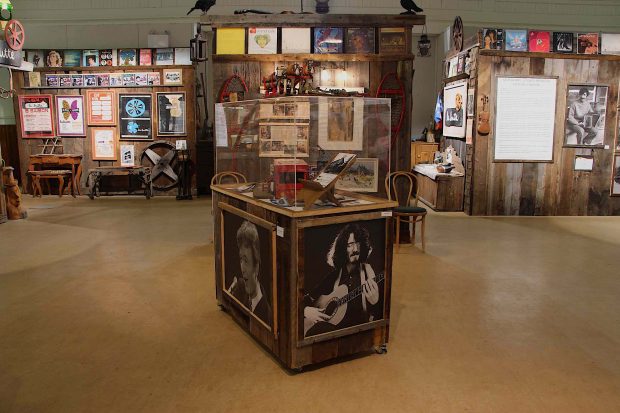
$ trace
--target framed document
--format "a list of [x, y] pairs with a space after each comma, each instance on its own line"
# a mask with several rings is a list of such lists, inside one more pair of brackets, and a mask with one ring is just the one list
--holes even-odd
[[20, 113], [21, 133], [23, 138], [42, 138], [55, 136], [54, 129], [52, 102], [52, 95], [24, 95], [18, 97], [19, 109]]
[[555, 124], [557, 89], [557, 77], [529, 76], [517, 77], [497, 76], [495, 121], [494, 162], [553, 162], [553, 157]]
[[103, 91], [88, 90], [87, 95], [88, 119], [88, 125], [100, 126], [98, 125], [110, 126], [117, 124], [115, 92], [111, 91], [101, 90]]
[[92, 160], [102, 161], [103, 160], [117, 160], [116, 128], [91, 128], [91, 150]]

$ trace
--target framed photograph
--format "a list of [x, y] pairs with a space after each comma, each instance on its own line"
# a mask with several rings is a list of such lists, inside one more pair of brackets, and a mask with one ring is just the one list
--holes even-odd
[[[558, 77], [532, 76], [497, 76], [494, 127], [493, 162], [553, 162], [553, 157]], [[525, 102], [537, 102], [529, 105]]]
[[378, 158], [356, 158], [355, 162], [342, 174], [336, 184], [336, 189], [358, 192], [378, 192]]
[[577, 38], [577, 54], [599, 54], [599, 33], [578, 33]]
[[88, 124], [95, 126], [112, 126], [117, 124], [116, 107], [116, 95], [114, 91], [100, 90], [88, 90], [86, 92], [88, 112]]
[[465, 73], [464, 72], [464, 66], [465, 56], [463, 55], [458, 55], [457, 66], [457, 75]]
[[82, 51], [80, 50], [65, 50], [64, 53], [64, 66], [67, 67], [77, 67], [81, 66], [82, 58]]
[[84, 113], [84, 97], [81, 95], [69, 95], [71, 96], [56, 95], [55, 98], [56, 104], [57, 134], [60, 136], [86, 136], [86, 131]]
[[505, 50], [508, 51], [527, 52], [528, 48], [528, 34], [527, 30], [513, 29], [507, 29], [505, 32]]
[[567, 99], [564, 146], [571, 147], [603, 147], [604, 145], [607, 100], [609, 87], [605, 85], [579, 84], [568, 84]]
[[593, 167], [593, 156], [591, 155], [575, 155], [574, 170], [577, 171], [592, 171]]
[[22, 138], [43, 138], [55, 136], [54, 129], [52, 101], [52, 95], [19, 95], [18, 100]]
[[182, 75], [183, 73], [182, 69], [163, 69], [163, 84], [166, 86], [183, 86], [183, 79]]
[[331, 99], [319, 98], [318, 114], [318, 140], [319, 146], [325, 150], [350, 151], [361, 151], [363, 148], [363, 133], [364, 101], [360, 98], [353, 98]]
[[451, 58], [449, 62], [449, 66], [448, 77], [453, 77], [458, 75], [458, 56], [455, 56]]
[[458, 138], [465, 138], [465, 113], [467, 102], [468, 91], [467, 80], [455, 82], [444, 87], [444, 136]]
[[314, 28], [314, 53], [321, 54], [326, 54], [343, 53], [344, 30], [343, 28], [323, 27]]
[[467, 102], [466, 106], [467, 110], [467, 117], [474, 117], [475, 107], [475, 97], [474, 99], [475, 94], [475, 90], [474, 88], [470, 88], [468, 89], [467, 98]]
[[546, 53], [550, 52], [551, 35], [549, 31], [529, 31], [529, 52], [539, 52]]
[[616, 154], [614, 157], [614, 163], [612, 171], [612, 179], [610, 191], [610, 196], [620, 196], [620, 155]]
[[152, 94], [125, 94], [121, 93], [119, 96], [120, 140], [153, 140], [152, 123]]
[[309, 157], [308, 147], [309, 123], [304, 124], [276, 123], [264, 123], [259, 125], [259, 157]]
[[375, 28], [371, 27], [365, 28], [346, 28], [346, 43], [345, 52], [353, 54], [375, 54]]
[[601, 35], [600, 50], [601, 54], [610, 55], [620, 55], [620, 34], [616, 33], [602, 33]]
[[384, 54], [406, 54], [411, 52], [407, 44], [405, 29], [401, 27], [395, 28], [379, 28], [379, 53]]
[[[318, 219], [311, 225], [302, 223], [298, 232], [298, 241], [299, 255], [304, 259], [299, 261], [298, 307], [300, 312], [298, 318], [304, 322], [299, 324], [299, 336], [303, 344], [310, 343], [357, 332], [365, 328], [372, 328], [384, 319], [385, 291], [386, 255], [385, 235], [388, 227], [386, 218], [372, 219], [364, 219], [359, 216], [346, 217], [346, 221], [357, 218], [354, 222], [333, 223], [334, 220]], [[318, 316], [324, 313], [328, 318]]]
[[82, 66], [86, 67], [99, 66], [99, 50], [83, 50], [82, 55]]
[[156, 95], [157, 100], [158, 122], [158, 135], [163, 136], [184, 136], [187, 134], [186, 127], [186, 96], [185, 92], [166, 93], [167, 92], [158, 92]]
[[148, 85], [155, 86], [160, 85], [161, 83], [161, 77], [159, 72], [149, 72], [147, 75], [147, 79]]
[[265, 328], [277, 335], [277, 284], [276, 277], [277, 273], [276, 262], [276, 225], [226, 204], [221, 204], [221, 225], [220, 232], [222, 249], [221, 260], [223, 293], [238, 307]]
[[248, 54], [277, 54], [278, 34], [278, 29], [275, 27], [250, 27], [248, 30], [248, 38], [247, 42], [248, 46]]
[[553, 32], [553, 52], [560, 53], [575, 53], [574, 40], [574, 33], [564, 32]]
[[155, 61], [156, 65], [174, 65], [174, 48], [160, 48], [160, 49], [156, 49], [155, 54]]
[[133, 145], [122, 144], [124, 145], [120, 145], [120, 150], [121, 158], [120, 162], [122, 167], [135, 167], [135, 149]]
[[71, 75], [72, 81], [72, 87], [76, 88], [80, 88], [84, 86], [84, 78], [82, 74], [73, 74]]
[[99, 161], [117, 161], [116, 128], [91, 128], [91, 152], [92, 160]]
[[46, 67], [62, 67], [63, 65], [64, 60], [63, 59], [62, 50], [50, 50], [46, 51]]
[[118, 66], [136, 66], [138, 58], [136, 49], [118, 49]]
[[503, 38], [504, 34], [503, 29], [493, 28], [486, 28], [482, 30], [482, 37], [481, 48], [487, 50], [502, 50], [503, 46]]

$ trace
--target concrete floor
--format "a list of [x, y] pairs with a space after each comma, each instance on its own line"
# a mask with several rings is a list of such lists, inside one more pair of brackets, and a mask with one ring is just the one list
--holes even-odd
[[535, 412], [620, 412], [620, 218], [470, 218], [460, 214], [429, 215], [427, 253], [404, 246], [394, 260], [391, 340], [388, 354], [367, 356], [295, 375], [287, 372], [217, 307], [214, 297], [212, 227], [209, 199], [179, 202], [172, 199], [104, 198], [96, 200], [47, 197], [35, 200], [26, 196], [30, 219], [0, 225], [0, 412], [419, 412]]

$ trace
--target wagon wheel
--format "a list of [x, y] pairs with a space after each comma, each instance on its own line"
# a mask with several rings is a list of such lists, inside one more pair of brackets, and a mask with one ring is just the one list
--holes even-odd
[[25, 40], [25, 31], [23, 25], [17, 20], [10, 20], [5, 28], [5, 38], [8, 46], [12, 49], [16, 51], [21, 50], [24, 44]]
[[155, 141], [143, 150], [141, 157], [141, 165], [151, 167], [151, 173], [152, 185], [155, 190], [164, 191], [171, 189], [178, 185], [179, 180], [177, 162], [177, 153], [174, 145], [166, 141]]
[[463, 50], [463, 23], [461, 17], [457, 16], [453, 22], [452, 31], [452, 39], [454, 48], [459, 52]]

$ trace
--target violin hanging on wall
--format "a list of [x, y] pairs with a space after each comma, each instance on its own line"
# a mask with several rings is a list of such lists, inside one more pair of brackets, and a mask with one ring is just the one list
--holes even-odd
[[478, 134], [485, 136], [490, 133], [490, 126], [489, 122], [490, 118], [490, 114], [487, 107], [488, 103], [488, 96], [485, 96], [481, 98], [483, 105], [483, 109], [479, 115], [478, 126], [477, 130]]

